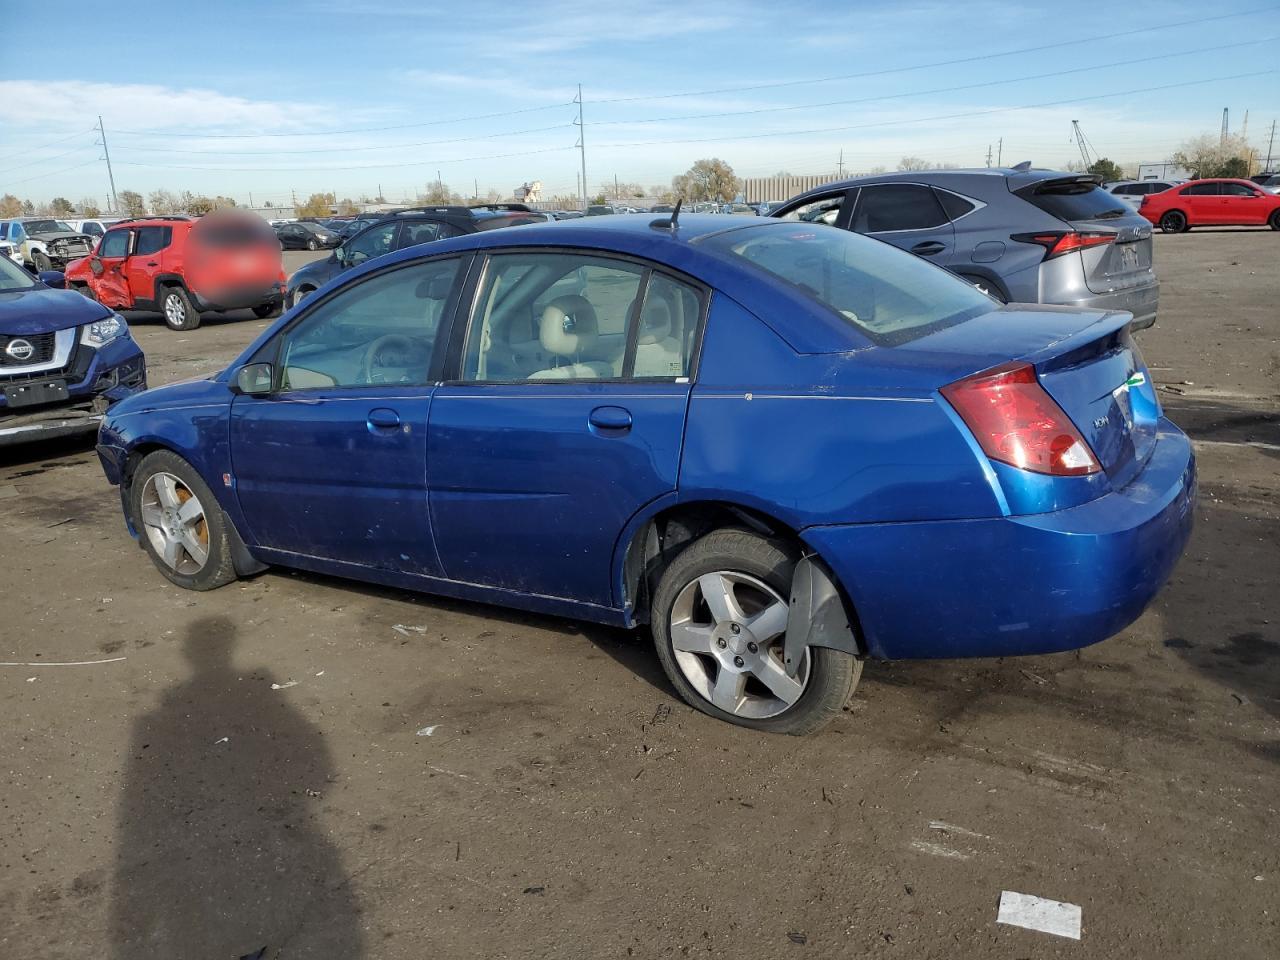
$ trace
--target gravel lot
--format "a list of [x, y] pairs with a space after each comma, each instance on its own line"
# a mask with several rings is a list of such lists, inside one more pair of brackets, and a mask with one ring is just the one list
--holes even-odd
[[[683, 707], [660, 673], [646, 636], [277, 570], [203, 596], [172, 588], [128, 538], [88, 441], [0, 452], [0, 660], [0, 726], [0, 957], [232, 960], [267, 945], [266, 957], [369, 958], [629, 957], [1272, 958], [1280, 955], [1280, 415], [1280, 233], [1232, 230], [1157, 237], [1157, 264], [1164, 283], [1159, 323], [1139, 337], [1171, 416], [1196, 438], [1202, 479], [1196, 533], [1173, 581], [1151, 611], [1115, 640], [1075, 653], [1025, 659], [869, 664], [847, 712], [823, 734], [804, 740], [762, 736], [716, 722]], [[215, 370], [266, 325], [228, 316], [181, 335], [142, 315], [134, 320], [156, 384]], [[994, 923], [1002, 889], [1072, 902], [1084, 910], [1081, 943]], [[93, 667], [23, 664], [123, 658]], [[157, 932], [147, 944], [132, 939], [144, 920]], [[315, 255], [286, 254], [291, 270]]]

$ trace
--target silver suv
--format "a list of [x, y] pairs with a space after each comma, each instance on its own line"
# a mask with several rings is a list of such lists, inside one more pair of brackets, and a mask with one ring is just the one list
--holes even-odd
[[1169, 180], [1118, 181], [1103, 185], [1105, 189], [1135, 210], [1141, 205], [1144, 196], [1165, 191], [1186, 181], [1185, 180]]
[[1098, 176], [1030, 169], [1021, 164], [1018, 168], [936, 171], [913, 171], [864, 177], [824, 185], [786, 201], [771, 217], [825, 223], [878, 238], [951, 270], [993, 297], [1006, 302], [1043, 303], [1128, 311], [1134, 315], [1134, 330], [1154, 324], [1160, 287], [1152, 266], [1152, 225], [1101, 187]]

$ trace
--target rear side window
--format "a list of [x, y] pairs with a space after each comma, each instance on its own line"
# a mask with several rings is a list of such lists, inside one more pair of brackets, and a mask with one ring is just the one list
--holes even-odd
[[884, 184], [863, 188], [855, 214], [852, 229], [860, 233], [873, 233], [929, 229], [946, 223], [948, 218], [932, 189], [927, 186], [911, 184]]
[[822, 223], [834, 226], [848, 197], [847, 191], [841, 191], [837, 193], [828, 194], [809, 201], [788, 211], [784, 214], [779, 214], [780, 219]]
[[947, 215], [954, 222], [977, 208], [975, 203], [963, 197], [945, 190], [934, 190]]
[[1128, 195], [1134, 195], [1147, 192], [1145, 186], [1141, 184], [1124, 184], [1115, 187], [1110, 191], [1115, 195], [1127, 196]]
[[98, 257], [117, 257], [122, 258], [128, 255], [129, 233], [128, 229], [121, 229], [108, 231], [101, 242]]
[[1044, 182], [1020, 189], [1016, 193], [1025, 200], [1049, 214], [1065, 221], [1074, 221], [1116, 218], [1130, 214], [1131, 210], [1109, 193], [1090, 181], [1061, 180]]
[[172, 227], [148, 226], [138, 228], [135, 249], [135, 254], [140, 255], [150, 254], [160, 251], [170, 244]]
[[890, 346], [903, 343], [993, 310], [992, 301], [969, 284], [939, 268], [891, 246], [849, 232], [820, 230], [797, 223], [769, 228], [753, 228], [707, 237], [706, 245], [736, 255], [772, 277], [831, 310], [877, 343]]
[[402, 225], [400, 236], [397, 247], [401, 248], [430, 242], [457, 235], [461, 232], [441, 221], [407, 222]]
[[1216, 196], [1220, 194], [1220, 185], [1217, 183], [1201, 183], [1188, 186], [1181, 191], [1181, 195], [1188, 196]]

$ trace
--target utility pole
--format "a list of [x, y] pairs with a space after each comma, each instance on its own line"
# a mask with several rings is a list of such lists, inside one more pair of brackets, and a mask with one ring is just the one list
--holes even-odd
[[1225, 145], [1226, 140], [1229, 132], [1229, 108], [1224, 107], [1223, 111], [1220, 138], [1220, 145]]
[[103, 123], [102, 116], [99, 114], [99, 131], [108, 173], [111, 190], [113, 212], [118, 212], [119, 208], [114, 180]]
[[992, 164], [992, 148], [990, 143], [988, 149], [986, 156], [986, 167], [990, 168]]
[[619, 192], [617, 176], [615, 173], [614, 178], [614, 185], [615, 189], [614, 194], [614, 199], [616, 202], [619, 198]]
[[1003, 167], [1002, 160], [1003, 138], [1001, 137], [998, 142], [997, 163], [997, 167]]
[[587, 181], [585, 153], [585, 136], [582, 88], [580, 83], [575, 101], [579, 107], [577, 125], [579, 129], [578, 146], [580, 150], [581, 168], [581, 188], [582, 205], [584, 213], [587, 209], [586, 185]]
[[1276, 128], [1276, 122], [1274, 118], [1271, 126], [1268, 146], [1266, 166], [1264, 172], [1271, 172], [1272, 152], [1275, 138]]
[[837, 174], [839, 178], [843, 179], [844, 174], [843, 155], [843, 151], [842, 147], [839, 153]]

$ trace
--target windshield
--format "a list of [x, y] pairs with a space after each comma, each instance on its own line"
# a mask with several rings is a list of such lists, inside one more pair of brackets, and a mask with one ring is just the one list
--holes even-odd
[[707, 238], [707, 245], [736, 255], [822, 304], [881, 345], [897, 345], [996, 309], [992, 300], [955, 276], [883, 242], [827, 226], [780, 222], [777, 226], [732, 231]]
[[35, 278], [23, 268], [12, 261], [9, 257], [0, 256], [0, 290], [30, 289], [36, 286], [37, 282]]
[[72, 232], [72, 228], [64, 222], [51, 219], [34, 220], [24, 221], [23, 225], [27, 233]]

